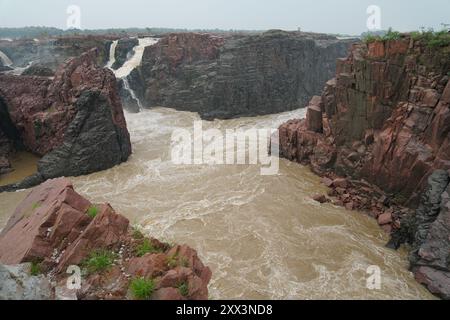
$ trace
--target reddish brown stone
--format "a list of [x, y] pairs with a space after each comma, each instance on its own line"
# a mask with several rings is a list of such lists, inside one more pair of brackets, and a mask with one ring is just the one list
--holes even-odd
[[127, 265], [126, 273], [136, 275], [140, 277], [149, 278], [154, 278], [162, 275], [169, 269], [168, 262], [168, 257], [164, 254], [147, 254], [146, 256], [131, 259]]
[[393, 222], [392, 215], [390, 212], [388, 212], [381, 214], [378, 218], [378, 223], [381, 225], [387, 225], [392, 223]]
[[330, 202], [329, 201], [325, 195], [315, 195], [313, 198], [314, 202], [315, 201], [323, 204], [324, 203]]

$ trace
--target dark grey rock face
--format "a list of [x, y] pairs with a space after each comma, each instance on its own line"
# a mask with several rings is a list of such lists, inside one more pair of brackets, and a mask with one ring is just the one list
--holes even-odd
[[59, 147], [44, 156], [38, 163], [38, 172], [42, 175], [44, 179], [49, 179], [64, 176], [75, 176], [87, 174], [107, 169], [126, 161], [131, 153], [131, 147], [126, 130], [118, 126], [114, 125], [111, 113], [111, 109], [106, 98], [99, 91], [86, 91], [79, 99], [76, 105], [78, 111], [74, 119], [68, 128], [65, 137], [64, 143]]
[[450, 185], [450, 176], [448, 172], [444, 170], [437, 170], [429, 177], [427, 191], [423, 194], [418, 208], [414, 216], [412, 216], [407, 220], [402, 222], [402, 227], [394, 234], [390, 244], [391, 247], [398, 248], [401, 243], [408, 242], [412, 245], [412, 249], [410, 253], [410, 267], [416, 279], [430, 290], [434, 294], [444, 299], [450, 300]]
[[416, 212], [414, 230], [414, 239], [413, 250], [410, 255], [411, 267], [418, 281], [425, 285], [431, 292], [444, 299], [450, 300], [450, 190], [450, 178], [449, 173], [443, 170], [438, 170], [429, 178], [429, 188], [423, 196], [419, 207]]
[[[337, 58], [347, 56], [350, 45], [354, 40], [338, 40], [330, 36], [277, 31], [272, 31], [259, 35], [236, 36], [224, 39], [223, 44], [219, 45], [217, 54], [211, 54], [215, 48], [211, 43], [212, 36], [193, 34], [180, 34], [168, 36], [168, 40], [164, 38], [156, 45], [146, 49], [140, 71], [144, 86], [144, 107], [162, 106], [175, 108], [180, 110], [197, 112], [206, 119], [261, 115], [286, 111], [304, 107], [313, 95], [320, 94], [326, 81], [335, 74]], [[207, 54], [195, 54], [197, 51]], [[186, 36], [191, 41], [185, 41]], [[133, 87], [139, 92], [139, 87]]]

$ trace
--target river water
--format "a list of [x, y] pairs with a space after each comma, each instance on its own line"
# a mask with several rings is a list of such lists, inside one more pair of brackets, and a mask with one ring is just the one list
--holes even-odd
[[[171, 162], [171, 136], [174, 129], [181, 128], [192, 129], [194, 121], [199, 120], [196, 114], [160, 108], [126, 115], [134, 151], [129, 161], [110, 170], [72, 179], [77, 191], [95, 202], [108, 202], [134, 224], [141, 224], [148, 235], [170, 242], [187, 244], [198, 250], [200, 257], [213, 270], [213, 279], [210, 286], [211, 299], [432, 299], [431, 294], [415, 281], [407, 269], [406, 251], [395, 252], [383, 247], [388, 239], [374, 220], [362, 214], [328, 204], [320, 204], [313, 201], [310, 196], [327, 190], [317, 177], [301, 165], [281, 160], [279, 175], [260, 176], [260, 167], [255, 165], [179, 166]], [[283, 114], [203, 123], [205, 128], [229, 129], [274, 128], [288, 119], [302, 117], [305, 111], [301, 110]], [[0, 224], [5, 225], [7, 216], [25, 195], [25, 191], [11, 194], [0, 194]], [[367, 290], [367, 267], [377, 265], [381, 270], [381, 290]]]

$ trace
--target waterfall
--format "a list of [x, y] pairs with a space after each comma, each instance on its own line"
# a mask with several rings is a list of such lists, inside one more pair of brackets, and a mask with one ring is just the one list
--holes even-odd
[[13, 63], [6, 54], [4, 54], [1, 50], [0, 52], [0, 59], [2, 62], [4, 66], [9, 66], [13, 65]]
[[125, 62], [123, 66], [116, 70], [112, 69], [112, 65], [116, 62], [115, 56], [118, 40], [114, 41], [110, 49], [110, 58], [108, 63], [106, 67], [112, 70], [115, 75], [117, 79], [123, 79], [124, 89], [128, 91], [131, 97], [136, 101], [138, 105], [140, 110], [142, 110], [142, 104], [140, 100], [137, 96], [135, 92], [130, 86], [129, 82], [128, 77], [134, 69], [141, 65], [142, 59], [146, 47], [156, 44], [158, 40], [154, 38], [143, 38], [139, 40], [139, 44], [133, 49], [134, 53], [132, 57], [127, 61]]
[[137, 102], [139, 109], [140, 112], [143, 108], [140, 100], [137, 96], [135, 92], [130, 86], [128, 79], [126, 77], [124, 78], [123, 79], [123, 83], [124, 87], [130, 94], [133, 100], [134, 100]]
[[117, 46], [118, 44], [118, 40], [115, 40], [111, 45], [110, 50], [109, 61], [107, 65], [106, 66], [107, 68], [112, 69], [112, 67], [116, 61], [115, 55]]

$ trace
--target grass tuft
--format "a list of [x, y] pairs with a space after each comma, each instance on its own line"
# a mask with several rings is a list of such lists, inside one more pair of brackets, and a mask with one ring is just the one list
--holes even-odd
[[90, 254], [88, 258], [84, 261], [83, 265], [86, 270], [88, 274], [99, 273], [103, 272], [111, 268], [115, 260], [116, 256], [113, 252], [105, 250], [96, 250]]
[[149, 300], [155, 290], [156, 286], [154, 280], [150, 279], [142, 278], [137, 278], [131, 281], [130, 288], [132, 292], [134, 298], [140, 300]]
[[88, 209], [87, 214], [88, 216], [93, 219], [98, 215], [99, 211], [99, 210], [96, 206], [92, 206]]
[[178, 286], [179, 293], [184, 297], [187, 297], [189, 294], [189, 286], [188, 282], [184, 282], [182, 283]]
[[35, 261], [31, 263], [30, 275], [33, 276], [38, 276], [42, 274], [42, 271], [41, 264], [38, 262]]
[[163, 252], [159, 249], [154, 247], [150, 240], [149, 239], [145, 239], [142, 244], [137, 247], [136, 250], [136, 255], [139, 257], [141, 257], [149, 253], [153, 253], [152, 254], [156, 253], [160, 253]]

